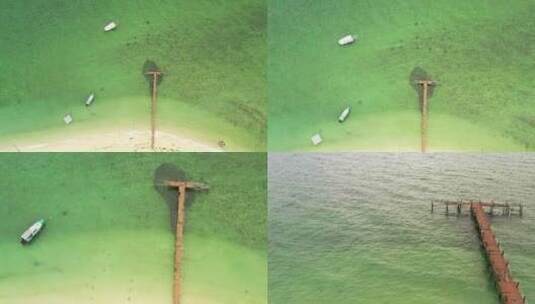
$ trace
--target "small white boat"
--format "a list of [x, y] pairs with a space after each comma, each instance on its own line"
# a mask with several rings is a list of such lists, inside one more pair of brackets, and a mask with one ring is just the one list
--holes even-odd
[[20, 239], [21, 244], [26, 244], [30, 243], [37, 234], [41, 231], [44, 226], [45, 221], [43, 220], [45, 219], [40, 219], [30, 226], [21, 236], [21, 241]]
[[322, 142], [322, 138], [321, 138], [320, 134], [316, 134], [312, 136], [311, 139], [312, 142], [315, 146], [320, 144]]
[[86, 106], [90, 106], [93, 102], [95, 98], [95, 94], [93, 93], [91, 93], [86, 100], [85, 104]]
[[347, 118], [349, 115], [351, 111], [351, 106], [346, 107], [341, 113], [338, 118], [339, 123], [343, 123]]
[[71, 115], [72, 114], [66, 114], [63, 119], [65, 123], [66, 124], [68, 125], [72, 123], [73, 119]]
[[351, 35], [347, 35], [338, 40], [338, 44], [341, 46], [344, 46], [352, 44], [352, 43], [356, 42], [356, 36]]
[[113, 30], [117, 28], [117, 24], [116, 23], [112, 21], [105, 25], [104, 30], [106, 32]]

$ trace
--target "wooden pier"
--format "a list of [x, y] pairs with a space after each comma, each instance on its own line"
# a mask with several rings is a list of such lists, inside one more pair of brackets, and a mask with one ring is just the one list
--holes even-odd
[[519, 282], [515, 281], [509, 269], [509, 263], [506, 259], [504, 253], [499, 244], [492, 230], [488, 216], [510, 216], [514, 215], [523, 216], [523, 206], [519, 204], [500, 203], [475, 201], [440, 201], [438, 202], [432, 202], [431, 209], [433, 213], [436, 207], [440, 205], [444, 206], [446, 211], [446, 215], [451, 215], [450, 211], [451, 207], [455, 211], [454, 215], [462, 215], [468, 209], [471, 215], [474, 220], [481, 242], [482, 247], [485, 251], [500, 299], [503, 304], [526, 304], [526, 298], [522, 296], [519, 286]]
[[422, 87], [421, 115], [421, 152], [425, 153], [427, 151], [428, 141], [428, 136], [427, 132], [428, 128], [428, 98], [429, 86], [436, 85], [436, 82], [432, 80], [420, 80], [415, 83]]
[[156, 120], [157, 100], [157, 91], [158, 77], [163, 73], [159, 71], [151, 71], [145, 74], [153, 76], [152, 89], [151, 113], [151, 149], [154, 149], [155, 145]]
[[431, 206], [431, 212], [435, 212], [435, 209], [441, 207], [445, 210], [445, 215], [454, 215], [471, 214], [472, 209], [471, 208], [473, 204], [480, 204], [484, 209], [485, 213], [491, 216], [497, 215], [498, 216], [512, 216], [514, 215], [523, 216], [523, 204], [518, 204], [504, 203], [491, 201], [487, 202], [468, 200], [451, 201], [447, 200], [438, 200], [436, 201], [432, 201]]
[[178, 206], [177, 210], [178, 210], [176, 225], [175, 255], [174, 270], [174, 277], [173, 300], [173, 304], [180, 304], [181, 292], [181, 264], [183, 253], [183, 241], [185, 217], [185, 209], [186, 191], [191, 190], [203, 191], [209, 189], [207, 185], [201, 183], [188, 181], [166, 181], [166, 186], [178, 189], [178, 200], [177, 202]]

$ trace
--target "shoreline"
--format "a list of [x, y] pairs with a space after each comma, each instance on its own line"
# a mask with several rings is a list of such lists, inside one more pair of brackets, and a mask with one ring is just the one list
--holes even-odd
[[[150, 152], [150, 131], [149, 118], [145, 108], [140, 106], [145, 102], [144, 98], [136, 96], [114, 98], [113, 101], [103, 99], [100, 104], [96, 104], [89, 109], [83, 108], [71, 112], [75, 118], [75, 122], [67, 126], [61, 120], [60, 114], [55, 115], [57, 121], [45, 128], [37, 129], [29, 128], [24, 131], [8, 130], [0, 136], [0, 152], [26, 151], [31, 152], [134, 152]], [[210, 152], [223, 151], [261, 151], [256, 138], [249, 133], [214, 115], [200, 110], [183, 103], [177, 103], [165, 98], [160, 98], [157, 122], [157, 130], [156, 151]], [[32, 121], [18, 121], [4, 122], [11, 125], [18, 124], [29, 125]], [[220, 146], [218, 141], [224, 141], [225, 145]]]
[[[290, 136], [282, 137], [279, 129], [277, 133], [271, 133], [268, 138], [277, 138], [276, 141], [271, 140], [269, 146], [271, 151], [285, 151], [294, 152], [298, 151], [319, 152], [420, 152], [420, 117], [417, 111], [398, 111], [394, 112], [363, 114], [359, 116], [356, 112], [342, 125], [335, 121], [320, 121], [313, 127], [300, 128]], [[428, 152], [458, 152], [507, 151], [524, 152], [526, 149], [512, 139], [508, 138], [494, 130], [483, 127], [461, 118], [450, 115], [438, 114], [431, 114], [428, 130]], [[320, 133], [324, 142], [315, 147], [310, 141], [310, 136], [316, 133]], [[291, 141], [287, 138], [299, 138]]]
[[150, 149], [150, 138], [151, 134], [150, 130], [144, 130], [137, 128], [120, 128], [113, 131], [107, 130], [83, 131], [76, 133], [63, 134], [61, 133], [33, 138], [17, 140], [18, 139], [9, 140], [4, 144], [0, 144], [0, 151], [3, 152], [111, 152], [223, 152], [224, 150], [215, 143], [199, 140], [186, 135], [179, 135], [166, 129], [162, 130], [156, 131], [155, 144], [155, 149]]

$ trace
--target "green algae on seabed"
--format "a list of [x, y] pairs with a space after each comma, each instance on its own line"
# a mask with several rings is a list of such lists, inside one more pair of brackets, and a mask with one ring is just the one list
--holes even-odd
[[[262, 1], [238, 1], [214, 3], [208, 0], [190, 1], [48, 1], [40, 3], [27, 1], [5, 2], [0, 3], [0, 84], [0, 139], [11, 137], [21, 138], [32, 132], [53, 129], [66, 130], [61, 119], [66, 112], [73, 112], [74, 123], [85, 122], [84, 128], [91, 129], [94, 122], [113, 128], [117, 119], [133, 124], [150, 121], [150, 95], [140, 69], [147, 59], [155, 61], [166, 75], [158, 91], [159, 97], [168, 104], [159, 104], [159, 124], [170, 125], [176, 130], [187, 130], [215, 142], [224, 139], [229, 150], [265, 150], [265, 110], [266, 4]], [[105, 33], [102, 29], [106, 21], [115, 19], [119, 25], [116, 31]], [[88, 110], [82, 105], [90, 91], [97, 93], [95, 103]], [[117, 105], [126, 98], [136, 99], [126, 105]]]
[[[270, 0], [269, 21], [269, 125], [268, 144], [270, 150], [401, 150], [419, 151], [419, 105], [417, 95], [407, 80], [414, 67], [421, 67], [440, 83], [430, 102], [429, 133], [430, 150], [487, 151], [518, 151], [535, 149], [535, 103], [531, 102], [535, 94], [535, 62], [532, 54], [535, 47], [535, 3], [531, 1], [433, 1], [429, 0], [393, 1], [388, 0], [323, 2]], [[348, 33], [356, 34], [360, 37], [355, 45], [340, 49], [335, 40]], [[335, 122], [339, 112], [348, 104], [352, 106], [352, 116], [342, 125]], [[310, 137], [317, 132], [324, 132], [323, 143], [317, 147], [311, 146]], [[411, 120], [406, 120], [408, 112], [413, 112]]]
[[[266, 160], [264, 154], [250, 153], [228, 154], [198, 153], [163, 154], [85, 153], [23, 153], [2, 153], [0, 157], [1, 170], [0, 183], [5, 186], [0, 195], [0, 297], [0, 302], [17, 303], [70, 303], [74, 297], [80, 303], [166, 303], [171, 301], [173, 272], [174, 237], [169, 228], [169, 209], [153, 185], [154, 170], [163, 163], [171, 163], [185, 171], [189, 178], [203, 181], [211, 186], [210, 192], [197, 195], [194, 204], [189, 205], [185, 230], [184, 297], [191, 299], [199, 298], [199, 303], [265, 303], [267, 295], [266, 251]], [[44, 217], [49, 223], [38, 240], [26, 248], [18, 243], [20, 234], [36, 217]]]

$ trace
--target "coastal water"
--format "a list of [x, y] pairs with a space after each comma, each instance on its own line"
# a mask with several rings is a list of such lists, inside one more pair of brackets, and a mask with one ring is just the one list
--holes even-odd
[[[192, 1], [186, 0], [158, 1], [153, 0], [87, 1], [68, 1], [62, 0], [40, 1], [23, 0], [19, 1], [1, 1], [0, 7], [0, 139], [21, 139], [30, 133], [43, 132], [40, 139], [47, 139], [49, 134], [69, 134], [62, 118], [67, 112], [73, 115], [73, 127], [79, 128], [77, 135], [100, 127], [107, 131], [123, 128], [148, 130], [150, 125], [150, 92], [149, 83], [143, 73], [144, 63], [148, 60], [154, 61], [164, 74], [158, 89], [158, 125], [170, 131], [185, 131], [193, 137], [214, 142], [223, 138], [229, 149], [264, 150], [265, 112], [266, 3], [262, 0], [211, 1], [207, 0]], [[119, 25], [113, 32], [103, 32], [104, 25], [113, 19]], [[95, 92], [96, 99], [89, 109], [83, 105], [90, 92]]]
[[[153, 180], [156, 169], [163, 164], [169, 164], [183, 171], [188, 179], [206, 183], [211, 187], [208, 192], [196, 194], [187, 204], [183, 268], [183, 304], [224, 303], [265, 303], [267, 291], [266, 222], [266, 159], [264, 155], [251, 153], [225, 154], [182, 153], [178, 154], [103, 154], [95, 153], [13, 154], [5, 153], [0, 155], [0, 183], [2, 187], [0, 194], [0, 303], [52, 303], [172, 303], [172, 292], [174, 253], [174, 235], [171, 226], [168, 205], [156, 190]], [[32, 244], [23, 247], [19, 242], [20, 235], [31, 223], [41, 217], [47, 221], [43, 231]]]
[[[276, 151], [301, 150], [352, 151], [417, 151], [419, 147], [419, 102], [410, 77], [412, 71], [418, 66], [439, 83], [429, 103], [429, 142], [431, 151], [513, 151], [532, 150], [535, 146], [535, 133], [534, 104], [529, 102], [535, 94], [534, 85], [533, 51], [535, 44], [534, 2], [524, 0], [504, 1], [488, 0], [474, 1], [452, 0], [381, 0], [369, 1], [341, 0], [337, 1], [281, 0], [270, 0], [269, 12], [269, 59], [268, 70], [269, 92], [269, 148]], [[357, 35], [357, 42], [351, 46], [339, 47], [337, 40], [348, 34]], [[352, 113], [343, 125], [337, 122], [338, 115], [347, 106], [352, 106]], [[309, 138], [318, 131], [322, 134], [324, 141], [321, 146], [313, 147]]]
[[269, 285], [270, 304], [315, 303], [395, 303], [480, 304], [499, 303], [472, 220], [468, 217], [445, 216], [441, 213], [430, 214], [430, 201], [438, 199], [483, 199], [525, 204], [524, 217], [492, 218], [493, 229], [509, 260], [513, 275], [521, 284], [521, 288], [529, 300], [535, 299], [535, 206], [535, 156], [527, 154], [364, 154], [274, 154], [269, 157]]

